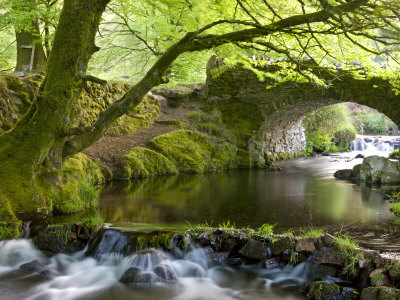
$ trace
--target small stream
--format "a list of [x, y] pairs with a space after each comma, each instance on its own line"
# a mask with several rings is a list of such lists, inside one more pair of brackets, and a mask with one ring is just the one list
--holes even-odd
[[[29, 239], [24, 239], [0, 242], [0, 300], [17, 300], [21, 299], [38, 300], [101, 299], [107, 300], [138, 299], [162, 300], [171, 299], [181, 300], [200, 299], [303, 299], [297, 288], [306, 280], [310, 271], [308, 261], [293, 267], [277, 266], [265, 269], [255, 265], [237, 267], [228, 265], [214, 257], [211, 249], [190, 245], [187, 253], [180, 252], [166, 253], [161, 252], [133, 254], [134, 250], [129, 247], [129, 235], [149, 233], [161, 230], [177, 230], [205, 222], [216, 226], [227, 221], [239, 227], [249, 226], [256, 228], [265, 223], [276, 224], [275, 231], [280, 232], [296, 228], [318, 227], [332, 233], [338, 230], [348, 231], [363, 246], [384, 251], [400, 251], [400, 229], [393, 221], [393, 217], [388, 211], [389, 204], [384, 201], [380, 190], [363, 185], [358, 185], [334, 179], [332, 174], [339, 169], [349, 168], [362, 162], [362, 158], [355, 158], [359, 154], [367, 155], [376, 154], [386, 156], [397, 145], [393, 138], [382, 138], [376, 142], [370, 137], [359, 136], [354, 143], [352, 152], [284, 161], [277, 164], [283, 171], [272, 172], [265, 170], [235, 170], [216, 173], [152, 178], [127, 182], [114, 182], [103, 189], [100, 199], [100, 213], [108, 224], [102, 236], [94, 238], [85, 250], [70, 255], [62, 254], [48, 257], [35, 249]], [[126, 270], [132, 267], [138, 268], [148, 278], [148, 282], [134, 285], [123, 285], [119, 280]], [[170, 271], [176, 280], [159, 281], [155, 270], [161, 267]]]

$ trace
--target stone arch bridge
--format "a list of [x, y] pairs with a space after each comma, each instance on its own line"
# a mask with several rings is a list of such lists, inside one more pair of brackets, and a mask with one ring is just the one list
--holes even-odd
[[284, 82], [270, 89], [266, 88], [269, 82], [260, 82], [254, 72], [239, 66], [233, 67], [222, 65], [218, 59], [210, 60], [207, 66], [207, 82], [205, 88], [205, 95], [208, 101], [216, 101], [229, 98], [250, 103], [257, 104], [262, 114], [264, 120], [257, 135], [258, 144], [264, 154], [275, 156], [282, 154], [289, 154], [293, 155], [303, 150], [305, 145], [305, 136], [301, 128], [301, 124], [305, 116], [322, 107], [343, 102], [352, 102], [373, 108], [391, 118], [394, 123], [400, 126], [400, 95], [396, 95], [391, 84], [386, 80], [380, 78], [362, 79], [356, 79], [344, 73], [339, 79], [332, 77], [331, 85], [327, 88], [308, 83]]

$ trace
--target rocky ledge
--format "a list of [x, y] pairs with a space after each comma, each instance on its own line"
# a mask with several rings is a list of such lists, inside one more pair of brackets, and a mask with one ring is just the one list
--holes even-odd
[[130, 284], [175, 281], [176, 275], [163, 253], [183, 258], [188, 251], [195, 248], [203, 248], [211, 264], [245, 266], [261, 269], [282, 269], [289, 265], [295, 266], [301, 264], [305, 267], [302, 276], [306, 280], [298, 290], [310, 299], [400, 299], [400, 257], [392, 253], [381, 253], [375, 250], [362, 249], [346, 235], [332, 235], [313, 230], [295, 236], [290, 232], [276, 236], [267, 230], [200, 227], [191, 229], [184, 233], [162, 232], [143, 233], [126, 231], [114, 228], [102, 228], [97, 231], [76, 225], [68, 226], [51, 226], [33, 233], [34, 242], [39, 249], [50, 255], [57, 253], [67, 253], [86, 248], [86, 255], [97, 257], [109, 253], [117, 253], [129, 258], [133, 261], [150, 256], [161, 262], [160, 268], [149, 273], [142, 273], [134, 264], [124, 272], [120, 279], [123, 284]]

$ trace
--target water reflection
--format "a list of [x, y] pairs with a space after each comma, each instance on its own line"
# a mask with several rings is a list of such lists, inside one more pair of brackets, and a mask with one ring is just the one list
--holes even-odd
[[101, 213], [106, 222], [120, 225], [124, 222], [170, 224], [184, 224], [186, 220], [192, 224], [202, 223], [206, 221], [215, 225], [229, 219], [238, 226], [248, 226], [257, 227], [265, 223], [277, 223], [277, 229], [284, 230], [290, 228], [309, 225], [322, 226], [345, 223], [358, 223], [363, 224], [382, 220], [392, 217], [387, 211], [388, 205], [382, 199], [380, 192], [364, 186], [359, 186], [330, 178], [315, 176], [298, 167], [296, 168], [286, 168], [281, 172], [270, 172], [266, 170], [239, 170], [208, 174], [152, 178], [130, 182], [115, 182], [103, 189], [100, 200]]

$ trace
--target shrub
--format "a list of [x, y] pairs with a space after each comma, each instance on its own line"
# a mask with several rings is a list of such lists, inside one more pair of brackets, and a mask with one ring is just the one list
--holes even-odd
[[389, 155], [389, 158], [394, 159], [399, 159], [399, 149], [397, 149], [393, 150]]
[[356, 138], [356, 134], [357, 134], [355, 129], [353, 125], [348, 125], [346, 126], [341, 128], [336, 131], [333, 135], [334, 136], [333, 140], [336, 145], [342, 150], [349, 150], [351, 142]]

